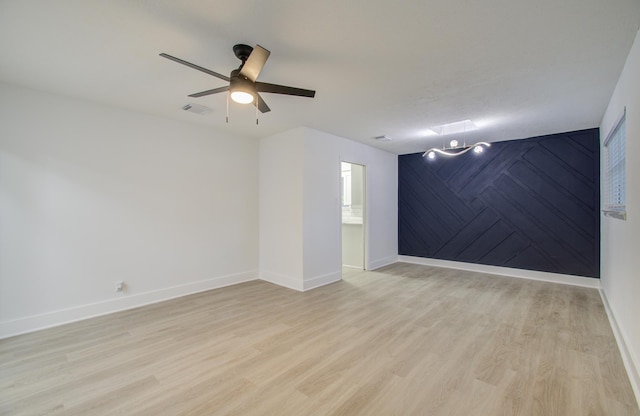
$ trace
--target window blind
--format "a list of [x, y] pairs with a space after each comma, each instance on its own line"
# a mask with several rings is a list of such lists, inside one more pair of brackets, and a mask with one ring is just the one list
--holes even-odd
[[625, 111], [615, 127], [605, 141], [604, 145], [605, 153], [605, 161], [604, 182], [603, 186], [604, 194], [603, 203], [605, 211], [624, 212], [626, 207], [626, 186], [625, 163], [626, 111]]

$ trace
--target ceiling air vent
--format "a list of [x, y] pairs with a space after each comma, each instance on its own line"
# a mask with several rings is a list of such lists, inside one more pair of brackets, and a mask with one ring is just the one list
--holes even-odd
[[392, 139], [392, 138], [386, 135], [380, 135], [382, 136], [378, 136], [374, 137], [374, 140], [381, 142], [391, 141]]
[[212, 112], [213, 111], [211, 108], [195, 103], [188, 103], [182, 107], [183, 110], [191, 112], [200, 115], [204, 115]]

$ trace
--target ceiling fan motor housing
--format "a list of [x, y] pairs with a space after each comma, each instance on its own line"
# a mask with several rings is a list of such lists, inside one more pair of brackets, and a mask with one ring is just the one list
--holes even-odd
[[233, 51], [236, 57], [242, 61], [244, 63], [248, 58], [253, 50], [253, 47], [250, 46], [245, 44], [237, 44], [233, 46]]

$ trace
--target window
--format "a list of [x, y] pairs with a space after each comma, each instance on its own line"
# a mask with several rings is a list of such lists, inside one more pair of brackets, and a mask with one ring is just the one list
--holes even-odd
[[626, 219], [626, 192], [625, 157], [626, 125], [626, 108], [624, 113], [604, 142], [604, 158], [603, 211], [605, 215], [621, 219]]

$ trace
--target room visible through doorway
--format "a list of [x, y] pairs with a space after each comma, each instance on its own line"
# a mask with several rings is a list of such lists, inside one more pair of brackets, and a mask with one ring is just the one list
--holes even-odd
[[365, 166], [346, 162], [341, 162], [341, 175], [342, 235], [342, 266], [365, 270], [365, 264]]

